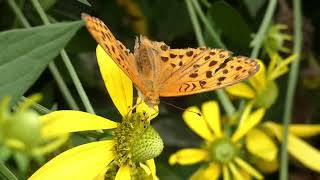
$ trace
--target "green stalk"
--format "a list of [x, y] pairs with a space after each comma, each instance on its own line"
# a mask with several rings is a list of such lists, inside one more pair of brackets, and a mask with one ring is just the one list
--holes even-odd
[[287, 150], [288, 142], [288, 127], [290, 123], [292, 117], [292, 113], [294, 97], [296, 87], [298, 78], [299, 66], [299, 57], [301, 57], [302, 34], [302, 26], [301, 1], [299, 0], [293, 0], [294, 25], [294, 42], [293, 53], [298, 55], [297, 59], [296, 60], [292, 62], [292, 66], [291, 66], [289, 75], [288, 86], [286, 96], [285, 107], [283, 119], [283, 140], [281, 150], [280, 166], [280, 170], [279, 179], [282, 180], [287, 180], [288, 178], [288, 154]]
[[[57, 83], [58, 87], [62, 93], [62, 94], [70, 108], [75, 110], [79, 110], [79, 108], [71, 94], [71, 93], [68, 88], [56, 66], [56, 65], [53, 61], [49, 63], [49, 69], [54, 78]], [[31, 26], [30, 24], [21, 11], [14, 0], [8, 0], [8, 3], [11, 8], [16, 15], [17, 17], [25, 28], [30, 28]]]
[[[197, 18], [196, 13], [192, 5], [192, 0], [185, 0], [185, 1], [189, 14], [195, 33], [199, 46], [205, 46], [205, 42], [203, 36], [200, 25]], [[217, 95], [225, 110], [229, 117], [233, 116], [232, 115], [235, 111], [235, 109], [233, 105], [230, 100], [224, 92], [224, 91], [220, 89], [221, 90], [216, 90]], [[207, 23], [206, 27], [208, 28], [210, 26], [208, 22], [201, 10], [200, 6], [198, 4], [194, 6], [196, 6], [198, 7], [198, 11], [201, 11], [201, 13], [200, 18], [202, 15], [203, 20], [205, 24]], [[211, 28], [211, 33], [215, 34], [214, 30], [212, 29]], [[214, 39], [217, 36], [213, 36]], [[194, 1], [195, 5], [197, 2]]]
[[[87, 112], [94, 114], [95, 114], [94, 110], [82, 85], [71, 62], [65, 50], [63, 48], [60, 53], [62, 59], [66, 66], [78, 92], [83, 103]], [[39, 0], [31, 0], [32, 3], [34, 7], [38, 13], [45, 25], [51, 24], [48, 18], [43, 9], [38, 1]]]
[[193, 2], [193, 7], [194, 7], [198, 14], [200, 19], [207, 29], [209, 34], [210, 34], [210, 35], [214, 40], [220, 48], [226, 49], [226, 47], [224, 43], [222, 41], [219, 36], [212, 27], [212, 26], [207, 18], [203, 12], [197, 0], [191, 0], [192, 4]]
[[256, 37], [252, 40], [250, 45], [253, 46], [253, 49], [251, 53], [251, 58], [257, 58], [263, 42], [265, 38], [268, 28], [272, 20], [273, 15], [277, 4], [277, 0], [269, 0], [269, 2], [265, 15], [257, 33], [255, 36]]
[[18, 180], [18, 178], [7, 168], [3, 162], [0, 162], [0, 178], [4, 176], [6, 179], [11, 180]]

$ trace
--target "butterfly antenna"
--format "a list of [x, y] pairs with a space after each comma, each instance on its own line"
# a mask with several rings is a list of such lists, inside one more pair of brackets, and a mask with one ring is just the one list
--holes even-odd
[[182, 108], [171, 103], [167, 102], [163, 100], [160, 101], [165, 104], [173, 107], [180, 110], [189, 112], [197, 114], [198, 116], [202, 116], [201, 113], [190, 110], [183, 108]]

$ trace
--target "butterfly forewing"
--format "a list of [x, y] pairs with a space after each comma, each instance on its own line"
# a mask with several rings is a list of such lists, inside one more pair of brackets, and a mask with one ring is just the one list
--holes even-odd
[[122, 71], [126, 73], [133, 82], [137, 85], [141, 84], [141, 82], [137, 77], [137, 72], [135, 68], [136, 67], [134, 63], [134, 57], [132, 53], [119, 41], [115, 38], [109, 29], [102, 21], [97, 18], [88, 15], [84, 13], [82, 15], [82, 19], [85, 20], [87, 29], [98, 43], [107, 53], [122, 70]]

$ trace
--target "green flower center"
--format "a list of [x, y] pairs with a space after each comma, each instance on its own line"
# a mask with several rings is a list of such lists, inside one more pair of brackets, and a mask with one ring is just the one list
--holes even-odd
[[116, 156], [115, 160], [119, 167], [123, 165], [128, 164], [134, 167], [136, 163], [143, 162], [158, 156], [162, 152], [163, 148], [163, 142], [158, 133], [152, 128], [147, 120], [148, 116], [144, 113], [134, 113], [128, 117], [125, 117], [122, 122], [119, 126], [115, 131], [115, 138], [116, 142], [115, 147], [115, 156]]
[[235, 156], [237, 152], [237, 150], [234, 144], [232, 143], [230, 139], [222, 138], [224, 139], [219, 139], [213, 142], [210, 149], [211, 157], [213, 160], [217, 161], [222, 164], [224, 164], [232, 160]]

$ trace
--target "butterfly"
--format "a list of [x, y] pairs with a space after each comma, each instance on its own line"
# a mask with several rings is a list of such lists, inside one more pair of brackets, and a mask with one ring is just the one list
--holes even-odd
[[143, 36], [137, 37], [136, 39], [133, 54], [119, 41], [115, 38], [107, 26], [98, 18], [82, 13], [82, 18], [86, 23], [87, 29], [98, 43], [114, 61], [125, 74], [130, 78], [137, 89], [140, 96], [151, 108], [160, 103], [159, 97], [181, 96], [195, 94], [210, 91], [232, 85], [249, 77], [256, 73], [259, 68], [258, 62], [248, 57], [240, 56], [231, 56], [231, 52], [221, 49], [212, 49], [204, 47], [198, 48], [172, 49], [163, 42], [152, 41]]

